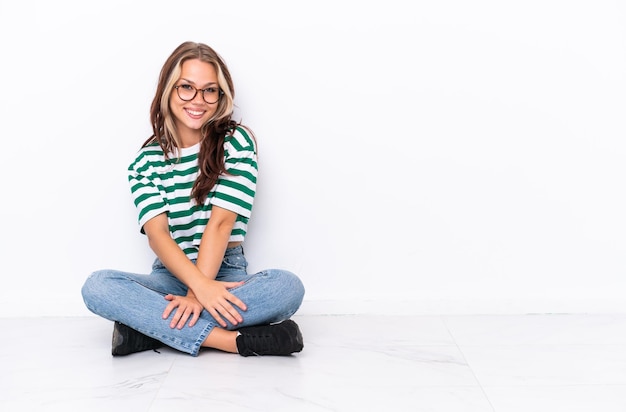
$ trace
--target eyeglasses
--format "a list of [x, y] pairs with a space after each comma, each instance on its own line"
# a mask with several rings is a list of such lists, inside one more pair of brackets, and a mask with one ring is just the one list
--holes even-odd
[[190, 101], [194, 99], [199, 91], [202, 91], [202, 96], [204, 101], [209, 104], [213, 104], [217, 102], [223, 93], [219, 88], [214, 87], [210, 87], [203, 89], [198, 89], [188, 84], [184, 84], [180, 85], [174, 86], [180, 99], [184, 101]]

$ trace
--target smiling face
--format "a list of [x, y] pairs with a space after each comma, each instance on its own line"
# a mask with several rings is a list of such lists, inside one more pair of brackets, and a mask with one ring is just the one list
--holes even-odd
[[181, 141], [183, 147], [189, 147], [199, 142], [201, 138], [201, 128], [215, 113], [218, 106], [218, 102], [208, 104], [203, 97], [202, 89], [219, 89], [216, 70], [212, 64], [196, 59], [191, 59], [186, 61], [182, 64], [180, 77], [174, 86], [180, 86], [188, 91], [194, 88], [198, 90], [192, 100], [186, 101], [180, 98], [179, 94], [175, 89], [170, 95], [169, 103], [171, 112], [173, 116], [175, 125], [180, 137]]

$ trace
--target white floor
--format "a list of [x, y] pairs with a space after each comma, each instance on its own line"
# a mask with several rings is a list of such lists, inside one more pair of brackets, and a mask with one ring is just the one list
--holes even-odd
[[196, 358], [167, 349], [113, 358], [110, 354], [111, 323], [96, 317], [0, 319], [3, 336], [0, 345], [0, 411], [113, 411], [117, 412], [228, 411], [452, 411], [595, 412], [626, 411], [626, 315], [432, 316], [390, 317], [363, 316], [296, 316], [306, 341], [304, 351], [292, 357], [244, 357], [212, 351], [204, 351]]

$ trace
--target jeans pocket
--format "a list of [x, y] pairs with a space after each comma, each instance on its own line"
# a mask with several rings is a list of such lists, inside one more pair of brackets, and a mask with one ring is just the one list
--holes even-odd
[[226, 269], [230, 269], [245, 270], [249, 264], [243, 254], [237, 254], [233, 255], [225, 256], [222, 262], [222, 268]]

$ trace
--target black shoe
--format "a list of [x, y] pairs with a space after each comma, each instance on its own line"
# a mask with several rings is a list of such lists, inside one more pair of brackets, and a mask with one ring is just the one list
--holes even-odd
[[159, 341], [143, 334], [117, 321], [114, 323], [114, 327], [112, 339], [112, 356], [121, 356], [143, 351], [160, 348], [164, 345]]
[[293, 320], [287, 320], [277, 324], [246, 327], [239, 329], [240, 334], [236, 340], [237, 347], [240, 355], [245, 357], [255, 355], [255, 356], [268, 355], [289, 355], [295, 352], [300, 352], [303, 348], [303, 338], [298, 326]]

